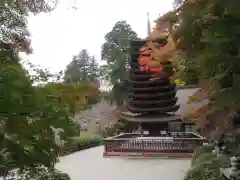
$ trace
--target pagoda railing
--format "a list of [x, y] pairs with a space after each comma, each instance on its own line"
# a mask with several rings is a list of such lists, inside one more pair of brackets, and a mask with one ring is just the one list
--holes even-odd
[[157, 153], [191, 153], [195, 150], [194, 149], [202, 145], [206, 140], [205, 138], [194, 133], [188, 132], [180, 132], [182, 133], [176, 132], [171, 132], [164, 136], [160, 136], [156, 137], [145, 135], [141, 136], [141, 134], [135, 133], [121, 134], [117, 136], [111, 137], [104, 140], [105, 153], [106, 152], [123, 152], [142, 153], [146, 152]]

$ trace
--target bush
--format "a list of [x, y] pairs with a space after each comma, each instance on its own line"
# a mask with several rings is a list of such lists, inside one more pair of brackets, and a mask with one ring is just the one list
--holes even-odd
[[218, 158], [219, 164], [221, 168], [229, 168], [231, 166], [231, 162], [229, 157], [227, 155], [221, 154]]
[[211, 152], [212, 153], [208, 153], [200, 154], [196, 159], [192, 160], [192, 165], [195, 166], [204, 162], [209, 161], [217, 161], [217, 156], [216, 154]]
[[220, 169], [218, 164], [214, 163], [214, 161], [205, 161], [191, 168], [187, 173], [184, 179], [185, 180], [221, 180], [222, 176], [221, 177]]
[[99, 136], [86, 136], [84, 137], [78, 136], [74, 137], [72, 137], [68, 139], [69, 140], [65, 143], [64, 147], [61, 148], [61, 152], [60, 155], [62, 155], [79, 150], [80, 150], [92, 147], [97, 146], [101, 144], [103, 139]]
[[78, 136], [77, 137], [73, 137], [69, 138], [69, 142], [73, 145], [76, 145], [80, 147], [85, 147], [91, 145], [100, 145], [102, 141], [102, 137], [98, 136], [88, 136], [84, 137]]
[[192, 160], [192, 165], [195, 166], [200, 164], [204, 162], [211, 161], [212, 161], [217, 165], [222, 168], [226, 168], [230, 167], [230, 162], [231, 164], [229, 157], [225, 155], [221, 155], [217, 156], [217, 154], [210, 152], [212, 153], [205, 153], [200, 155], [194, 160]]
[[58, 170], [54, 168], [50, 168], [43, 166], [38, 166], [36, 167], [30, 167], [23, 169], [23, 170], [10, 173], [7, 177], [3, 178], [6, 180], [70, 180], [70, 179], [69, 175]]
[[223, 179], [220, 172], [220, 168], [225, 168], [230, 167], [230, 161], [229, 157], [225, 155], [221, 155], [217, 156], [218, 155], [212, 152], [213, 148], [213, 146], [203, 146], [195, 150], [194, 154], [194, 158], [192, 160], [192, 167], [187, 173], [184, 179], [185, 180], [219, 180]]
[[192, 164], [194, 164], [194, 161], [202, 154], [208, 153], [213, 152], [211, 151], [215, 148], [211, 145], [205, 145], [203, 146], [202, 146], [198, 148], [194, 151], [194, 154], [192, 160]]

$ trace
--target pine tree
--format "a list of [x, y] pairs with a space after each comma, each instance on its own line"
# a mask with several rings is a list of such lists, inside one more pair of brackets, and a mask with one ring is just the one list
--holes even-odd
[[89, 78], [88, 73], [89, 75], [90, 62], [91, 58], [86, 49], [84, 49], [81, 51], [76, 55], [75, 55], [70, 63], [67, 67], [66, 71], [65, 72], [65, 80], [66, 80], [72, 83], [77, 83], [81, 81], [89, 81]]
[[99, 76], [98, 64], [97, 61], [93, 55], [90, 59], [88, 74], [89, 78], [91, 82], [97, 81], [97, 80]]

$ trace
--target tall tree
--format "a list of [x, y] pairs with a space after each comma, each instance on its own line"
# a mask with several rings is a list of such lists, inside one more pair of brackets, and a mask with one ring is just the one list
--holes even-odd
[[89, 68], [88, 75], [91, 82], [97, 81], [99, 76], [98, 62], [97, 61], [95, 57], [93, 55], [90, 59]]
[[46, 89], [35, 87], [31, 85], [31, 81], [26, 74], [20, 63], [14, 61], [9, 57], [10, 60], [8, 61], [0, 67], [0, 79], [1, 77], [0, 86], [1, 87], [0, 94], [0, 103], [1, 107], [0, 116], [1, 121], [0, 128], [0, 147], [1, 151], [0, 160], [0, 171], [2, 167], [8, 170], [17, 167], [22, 168], [29, 165], [38, 164], [49, 166], [53, 165], [57, 159], [60, 140], [62, 139], [65, 131], [72, 132], [69, 128], [73, 123], [70, 118], [69, 113], [66, 109], [66, 105], [58, 102], [58, 98]]
[[78, 54], [73, 57], [73, 59], [67, 67], [65, 73], [65, 79], [71, 82], [76, 83], [82, 81], [89, 81], [89, 77], [90, 65], [91, 58], [87, 50], [86, 49], [82, 49]]
[[199, 120], [202, 121], [211, 121], [207, 124], [214, 124], [212, 131], [216, 130], [217, 125], [212, 122], [222, 121], [217, 124], [229, 124], [234, 115], [240, 112], [240, 98], [239, 94], [240, 88], [240, 55], [240, 35], [239, 31], [240, 23], [240, 14], [237, 7], [240, 5], [240, 1], [236, 0], [227, 1], [203, 0], [179, 0], [176, 4], [178, 8], [173, 14], [172, 19], [179, 25], [175, 30], [175, 38], [178, 43], [178, 47], [181, 49], [185, 57], [185, 64], [187, 68], [195, 71], [201, 79], [207, 79], [204, 88], [209, 96], [210, 103], [206, 107], [202, 108]]
[[[75, 126], [70, 117], [65, 104], [57, 102], [58, 98], [44, 89], [35, 88], [26, 72], [19, 62], [18, 52], [21, 51], [28, 53], [32, 52], [29, 39], [29, 33], [27, 27], [27, 16], [32, 13], [47, 12], [51, 11], [58, 0], [51, 1], [51, 5], [47, 3], [50, 1], [44, 0], [37, 1], [33, 0], [18, 1], [20, 0], [2, 0], [0, 3], [0, 59], [1, 63], [0, 68], [0, 103], [2, 107], [0, 114], [1, 123], [0, 124], [0, 176], [5, 175], [10, 169], [18, 167], [23, 168], [34, 165], [47, 166], [47, 169], [53, 166], [57, 159], [58, 155], [59, 146], [66, 137], [66, 133], [75, 134]], [[52, 173], [58, 174], [60, 179], [61, 174], [50, 168]], [[65, 179], [69, 179], [65, 174]], [[48, 174], [50, 179], [51, 174]]]
[[[74, 85], [61, 83], [49, 83], [43, 86], [33, 86], [31, 81], [36, 78], [35, 76], [32, 80], [18, 61], [11, 59], [13, 58], [17, 58], [17, 56], [9, 56], [7, 61], [0, 66], [0, 106], [2, 107], [0, 111], [0, 117], [1, 121], [0, 126], [0, 177], [13, 168], [20, 167], [18, 168], [33, 167], [38, 165], [42, 166], [51, 167], [49, 170], [53, 167], [57, 160], [60, 147], [69, 136], [74, 136], [79, 135], [78, 131], [78, 127], [71, 117], [75, 112], [89, 107], [88, 106], [97, 102], [99, 97], [99, 92], [98, 88], [87, 83], [75, 84]], [[48, 71], [45, 79], [49, 77]], [[37, 70], [39, 72], [45, 72]], [[2, 56], [1, 51], [0, 56]]]
[[114, 101], [120, 105], [124, 103], [124, 101], [126, 98], [126, 91], [124, 87], [123, 86], [124, 81], [128, 79], [128, 74], [126, 71], [128, 70], [129, 60], [129, 41], [138, 39], [137, 33], [133, 31], [130, 25], [125, 22], [127, 21], [118, 21], [114, 26], [111, 31], [106, 34], [105, 37], [105, 42], [102, 46], [102, 59], [106, 61], [107, 63], [107, 69], [109, 70], [104, 72], [109, 72], [108, 76], [109, 76], [110, 81], [113, 86], [111, 93], [113, 102]]

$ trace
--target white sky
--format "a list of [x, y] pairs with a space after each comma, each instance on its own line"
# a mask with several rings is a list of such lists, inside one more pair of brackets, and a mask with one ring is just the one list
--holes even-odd
[[[35, 16], [30, 16], [28, 20], [30, 33], [31, 33], [32, 45], [34, 52], [33, 54], [28, 56], [21, 54], [21, 58], [30, 60], [32, 63], [37, 64], [44, 68], [48, 68], [53, 72], [64, 70], [66, 66], [71, 60], [72, 56], [78, 53], [83, 48], [88, 49], [89, 53], [94, 56], [100, 61], [101, 46], [104, 42], [104, 35], [109, 32], [117, 21], [125, 20], [140, 37], [145, 37], [147, 33], [147, 12], [149, 12], [151, 22], [153, 22], [159, 15], [172, 9], [172, 0], [76, 0], [77, 11], [70, 8], [66, 8], [66, 4], [62, 3], [56, 9], [50, 13], [42, 13]], [[70, 0], [60, 0], [61, 2], [65, 2]]]

